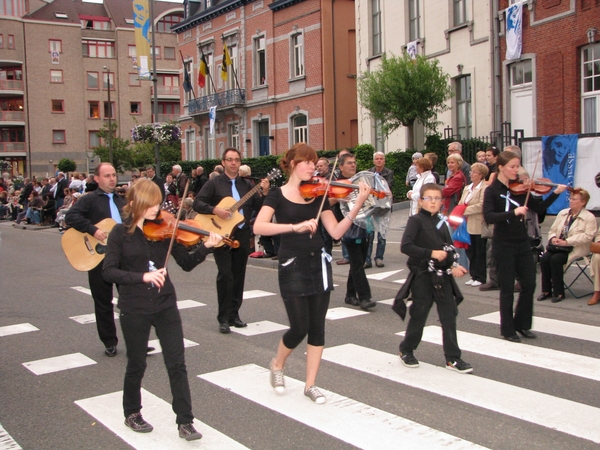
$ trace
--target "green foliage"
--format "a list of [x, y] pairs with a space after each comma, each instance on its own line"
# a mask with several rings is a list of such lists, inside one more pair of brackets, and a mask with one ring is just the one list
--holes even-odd
[[66, 173], [75, 171], [77, 166], [74, 160], [66, 158], [63, 158], [58, 162], [57, 166], [59, 170]]

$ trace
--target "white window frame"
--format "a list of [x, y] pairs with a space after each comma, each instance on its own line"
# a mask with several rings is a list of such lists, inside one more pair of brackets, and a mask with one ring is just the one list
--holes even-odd
[[[455, 78], [456, 96], [456, 117], [457, 131], [461, 138], [462, 139], [468, 139], [472, 137], [473, 130], [472, 107], [472, 78], [470, 74], [468, 74]], [[459, 99], [459, 87], [463, 81], [468, 80], [468, 96], [461, 99]], [[461, 124], [459, 119], [461, 110], [466, 120], [465, 124]], [[465, 130], [465, 134], [461, 133], [461, 130]]]
[[266, 50], [266, 35], [262, 35], [254, 38], [253, 46], [254, 54], [254, 85], [258, 87], [267, 86], [267, 73]]
[[419, 0], [408, 0], [408, 22], [409, 40], [411, 42], [420, 38], [420, 16], [421, 18]]
[[467, 0], [453, 0], [453, 26], [456, 27], [465, 24], [467, 21], [468, 14], [467, 11]]
[[381, 13], [381, 0], [371, 0], [371, 37], [372, 41], [371, 50], [371, 56], [381, 55], [382, 51], [382, 36]]
[[185, 141], [186, 160], [192, 161], [197, 159], [196, 152], [196, 131], [194, 128], [186, 130]]
[[[298, 113], [291, 117], [291, 123], [290, 129], [292, 130], [291, 141], [291, 145], [295, 145], [296, 143], [303, 142], [308, 143], [308, 116], [303, 113]], [[296, 125], [296, 120], [304, 117], [307, 123], [304, 125]]]
[[239, 124], [237, 123], [236, 123], [229, 124], [228, 129], [229, 146], [237, 149], [240, 150], [239, 141]]
[[228, 78], [225, 86], [226, 90], [236, 89], [237, 85], [236, 84], [235, 77], [237, 73], [238, 48], [237, 45], [232, 44], [230, 47], [228, 44], [228, 51], [231, 61], [231, 66], [227, 68], [228, 70]]
[[[600, 65], [600, 42], [581, 48], [581, 121], [581, 127], [582, 133], [596, 133], [600, 131], [600, 74], [594, 73], [594, 66]], [[590, 115], [586, 115], [586, 110], [589, 103], [594, 106]], [[585, 57], [586, 52], [591, 52], [591, 57], [586, 62]]]
[[291, 35], [290, 42], [290, 47], [291, 51], [290, 60], [292, 62], [291, 73], [291, 78], [297, 78], [304, 77], [305, 73], [304, 44], [304, 33], [299, 32]]

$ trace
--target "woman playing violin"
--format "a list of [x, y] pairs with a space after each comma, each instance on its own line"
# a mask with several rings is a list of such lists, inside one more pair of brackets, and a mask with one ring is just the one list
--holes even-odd
[[[194, 429], [190, 392], [185, 362], [182, 325], [176, 302], [176, 293], [165, 268], [170, 240], [156, 242], [147, 240], [143, 232], [143, 223], [157, 217], [162, 197], [159, 187], [149, 179], [139, 179], [128, 191], [124, 223], [115, 226], [109, 236], [102, 274], [105, 281], [119, 285], [119, 296], [120, 322], [127, 349], [127, 365], [124, 382], [123, 401], [125, 424], [135, 432], [150, 432], [154, 428], [144, 420], [141, 414], [141, 383], [146, 367], [147, 344], [151, 327], [154, 327], [162, 348], [173, 397], [173, 405], [180, 437], [189, 440], [199, 439], [203, 436]], [[189, 271], [205, 260], [210, 248], [222, 241], [220, 236], [210, 232], [210, 237], [191, 254], [184, 246], [175, 242], [170, 253], [185, 271]]]
[[[333, 285], [331, 266], [331, 256], [324, 251], [321, 234], [317, 232], [319, 211], [323, 204], [320, 221], [333, 239], [340, 239], [349, 228], [369, 194], [370, 187], [361, 183], [356, 201], [347, 217], [339, 222], [335, 218], [328, 201], [321, 196], [306, 202], [300, 192], [300, 182], [312, 179], [318, 158], [314, 149], [304, 143], [298, 143], [288, 150], [281, 159], [280, 166], [289, 178], [283, 187], [271, 190], [267, 196], [254, 224], [254, 234], [270, 236], [281, 235], [279, 251], [279, 285], [290, 323], [290, 328], [280, 341], [275, 358], [270, 362], [270, 383], [279, 394], [285, 391], [283, 371], [286, 360], [308, 333], [305, 394], [315, 403], [324, 403], [326, 398], [315, 385], [324, 345], [325, 318]], [[271, 222], [275, 215], [278, 223]]]
[[[531, 247], [524, 218], [529, 208], [538, 213], [543, 213], [550, 204], [566, 189], [566, 185], [560, 185], [545, 200], [524, 194], [511, 194], [508, 184], [517, 179], [520, 166], [520, 158], [512, 151], [502, 151], [497, 158], [498, 173], [496, 178], [486, 189], [484, 195], [483, 213], [485, 222], [494, 225], [492, 256], [496, 263], [500, 295], [501, 335], [511, 342], [521, 342], [517, 332], [527, 339], [537, 337], [531, 330], [532, 323], [536, 268], [531, 253]], [[515, 311], [513, 316], [514, 290], [515, 276], [517, 276], [522, 287]]]

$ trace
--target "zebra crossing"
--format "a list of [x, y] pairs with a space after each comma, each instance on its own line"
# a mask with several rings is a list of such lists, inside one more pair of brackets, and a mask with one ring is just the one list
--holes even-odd
[[[485, 411], [583, 440], [592, 448], [600, 442], [600, 429], [597, 425], [600, 408], [537, 390], [473, 374], [461, 375], [422, 361], [418, 369], [410, 369], [403, 366], [394, 350], [383, 351], [349, 342], [324, 348], [322, 372], [336, 366], [348, 370], [355, 379], [383, 380], [387, 383], [459, 402], [466, 408]], [[189, 373], [193, 396], [195, 383], [205, 383], [227, 394], [234, 394], [253, 408], [263, 408], [353, 447], [367, 449], [387, 449], [406, 448], [485, 448], [485, 442], [472, 442], [459, 433], [453, 434], [418, 422], [381, 406], [370, 405], [349, 395], [320, 387], [327, 397], [326, 405], [315, 405], [303, 395], [304, 382], [286, 375], [286, 392], [282, 395], [275, 393], [268, 383], [269, 373], [265, 365], [250, 364], [236, 365], [207, 373]], [[194, 424], [205, 436], [198, 444], [180, 440], [173, 427], [174, 417], [170, 404], [155, 393], [143, 390], [144, 417], [156, 427], [152, 433], [138, 435], [124, 426], [121, 411], [122, 392], [118, 391], [74, 400], [76, 406], [126, 443], [135, 449], [191, 448], [195, 445], [210, 449], [236, 449], [253, 448], [222, 433], [215, 424], [209, 425], [197, 419]], [[578, 355], [540, 346], [510, 343], [498, 338], [460, 330], [458, 336], [462, 350], [494, 361], [501, 360], [517, 367], [526, 366], [592, 382], [600, 382], [600, 358]], [[533, 329], [539, 333], [565, 340], [574, 340], [596, 343], [600, 341], [600, 327], [535, 316]], [[26, 369], [38, 377], [59, 371], [82, 370], [99, 362], [80, 352], [21, 363]], [[288, 325], [265, 320], [248, 324], [247, 328], [231, 330], [247, 340], [270, 333], [281, 333]], [[372, 313], [342, 306], [329, 309], [326, 319], [333, 324], [351, 317], [360, 320]], [[34, 324], [24, 323], [0, 327], [0, 337], [40, 332]], [[424, 329], [423, 342], [441, 347], [441, 327], [431, 324]], [[468, 317], [472, 323], [493, 326], [500, 324], [497, 311]], [[0, 423], [0, 450], [21, 448]], [[246, 291], [244, 298], [255, 301], [278, 294], [266, 291]], [[194, 300], [183, 300], [177, 303], [181, 310], [207, 306]], [[93, 323], [93, 314], [69, 317], [83, 326]], [[162, 351], [157, 339], [148, 343], [155, 348], [154, 354]], [[198, 347], [199, 343], [185, 339], [186, 348]], [[78, 286], [72, 290], [88, 295], [85, 289]], [[381, 306], [391, 303], [391, 299], [378, 301]], [[526, 404], [528, 408], [515, 408], [515, 403]], [[395, 271], [387, 277], [395, 277], [399, 271]]]

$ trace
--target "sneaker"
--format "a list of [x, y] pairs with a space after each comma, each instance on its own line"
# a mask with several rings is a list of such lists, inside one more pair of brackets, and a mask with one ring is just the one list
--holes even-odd
[[403, 365], [409, 368], [417, 368], [419, 367], [419, 363], [417, 359], [414, 356], [412, 352], [407, 352], [405, 353], [400, 353], [400, 358]]
[[285, 382], [284, 377], [283, 370], [277, 370], [273, 369], [273, 362], [272, 360], [269, 366], [270, 374], [270, 383], [277, 393], [282, 394], [285, 390]]
[[313, 385], [304, 392], [304, 395], [310, 398], [314, 403], [318, 404], [322, 404], [326, 402], [326, 398], [315, 385]]
[[140, 412], [139, 412], [128, 415], [124, 422], [126, 426], [136, 432], [145, 433], [153, 431], [153, 426], [144, 420]]
[[468, 363], [467, 363], [459, 358], [449, 361], [447, 361], [446, 366], [447, 369], [456, 371], [460, 373], [465, 373], [463, 374], [469, 373], [473, 371], [473, 367]]
[[117, 348], [114, 344], [113, 346], [108, 346], [105, 348], [105, 352], [104, 352], [107, 357], [113, 357], [117, 355]]
[[476, 280], [471, 279], [467, 281], [466, 280], [465, 285], [472, 285], [472, 283]]
[[381, 259], [375, 259], [375, 265], [379, 268], [381, 268], [385, 266], [385, 265]]
[[202, 434], [195, 429], [192, 422], [185, 424], [178, 424], [179, 437], [184, 439], [188, 441], [197, 440], [202, 438]]
[[376, 305], [377, 304], [369, 299], [362, 299], [364, 300], [360, 300], [359, 303], [360, 308], [366, 311], [371, 308], [375, 307]]
[[475, 280], [470, 284], [473, 287], [483, 286], [481, 285], [484, 284], [479, 281]]

